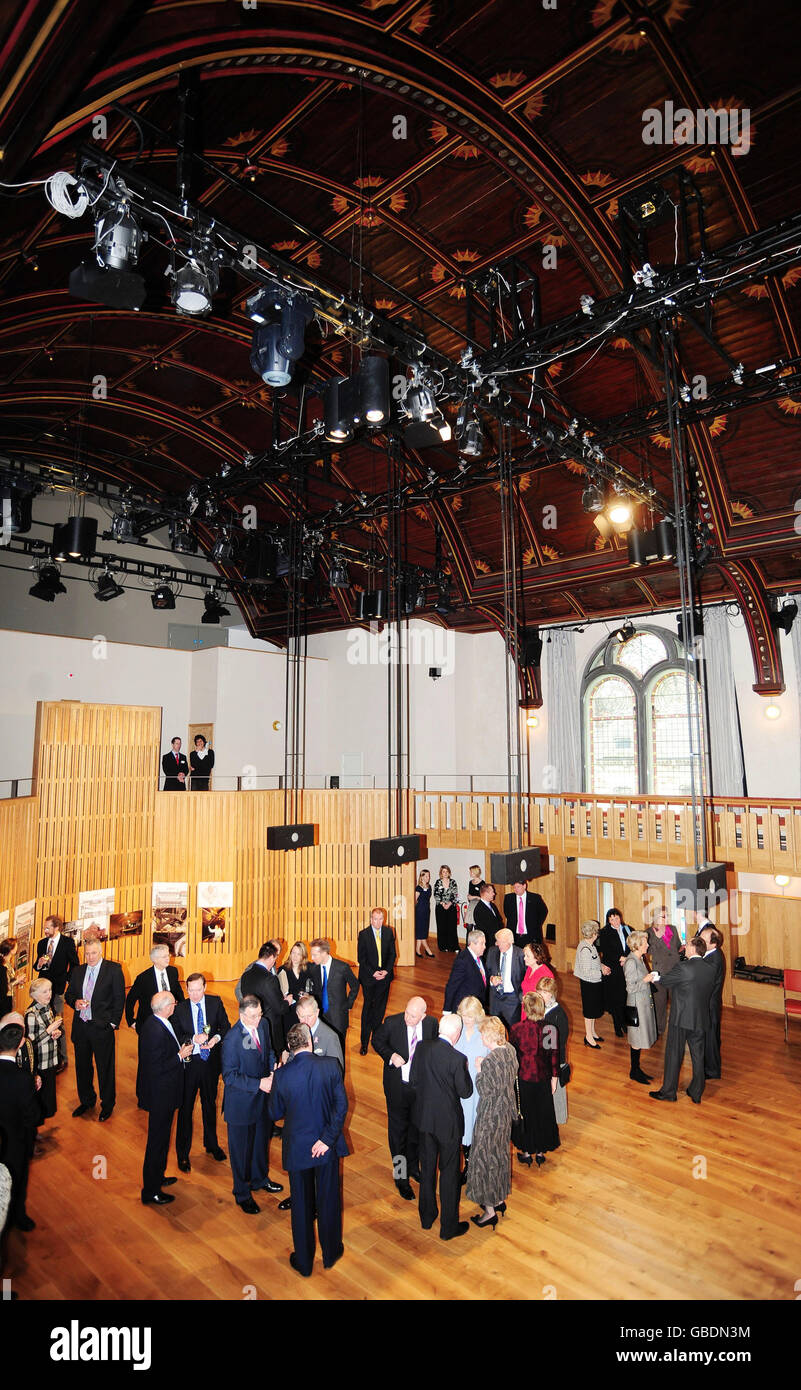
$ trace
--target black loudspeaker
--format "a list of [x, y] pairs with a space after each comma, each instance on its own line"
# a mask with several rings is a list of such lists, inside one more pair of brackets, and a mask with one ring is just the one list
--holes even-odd
[[521, 634], [520, 645], [520, 665], [528, 667], [540, 665], [543, 643], [538, 631], [535, 629]]
[[387, 594], [385, 590], [375, 590], [371, 591], [362, 591], [356, 594], [355, 617], [357, 621], [380, 620], [385, 619], [387, 615]]
[[549, 874], [549, 854], [546, 846], [531, 846], [509, 852], [492, 853], [490, 857], [490, 878], [493, 883], [510, 884], [519, 881], [526, 881]]
[[555, 943], [556, 939], [556, 929], [555, 924], [547, 922], [545, 936], [545, 940], [549, 943]]
[[286, 851], [316, 845], [318, 828], [316, 824], [300, 824], [298, 825], [276, 825], [267, 827], [267, 848], [271, 850], [282, 850]]
[[374, 839], [369, 842], [369, 862], [371, 867], [395, 867], [427, 857], [427, 848], [425, 836], [410, 835], [405, 837]]
[[339, 789], [340, 785], [340, 775], [331, 775], [329, 779], [329, 785], [330, 789]]
[[727, 900], [727, 865], [723, 863], [705, 864], [700, 870], [677, 870], [675, 877], [675, 884], [678, 907], [683, 910], [706, 911], [718, 904]]

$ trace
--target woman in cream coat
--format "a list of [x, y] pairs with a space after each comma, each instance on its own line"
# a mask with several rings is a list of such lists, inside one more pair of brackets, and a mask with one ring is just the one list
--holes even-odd
[[631, 1056], [630, 1067], [630, 1078], [643, 1084], [651, 1083], [652, 1078], [644, 1073], [640, 1065], [640, 1054], [642, 1049], [650, 1048], [657, 1039], [657, 1030], [652, 997], [651, 984], [655, 977], [654, 972], [649, 972], [643, 958], [648, 947], [648, 934], [644, 931], [632, 931], [628, 938], [629, 953], [624, 962], [624, 972], [627, 992], [626, 999], [627, 1008], [637, 1008], [639, 1020], [637, 1026], [629, 1024], [627, 1030]]

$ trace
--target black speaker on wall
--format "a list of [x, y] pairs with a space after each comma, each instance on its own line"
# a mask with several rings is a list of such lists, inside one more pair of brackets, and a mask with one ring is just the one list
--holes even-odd
[[493, 883], [510, 884], [520, 881], [526, 881], [549, 874], [549, 854], [546, 846], [529, 846], [515, 851], [492, 853], [490, 857], [490, 878]]
[[282, 850], [286, 851], [316, 845], [318, 828], [316, 824], [300, 824], [298, 825], [276, 825], [267, 827], [267, 848], [271, 850]]
[[393, 837], [370, 840], [369, 848], [369, 862], [371, 867], [395, 867], [427, 857], [427, 848], [425, 836], [410, 835], [403, 837]]

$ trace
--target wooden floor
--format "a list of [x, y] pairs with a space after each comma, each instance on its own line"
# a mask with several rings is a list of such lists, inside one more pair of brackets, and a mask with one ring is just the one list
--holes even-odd
[[[165, 1210], [142, 1206], [139, 1198], [146, 1118], [133, 1101], [136, 1038], [123, 1026], [118, 1041], [118, 1105], [109, 1124], [70, 1116], [77, 1101], [72, 1068], [60, 1078], [58, 1115], [47, 1125], [47, 1154], [32, 1163], [28, 1208], [38, 1227], [31, 1235], [11, 1234], [7, 1275], [24, 1299], [242, 1299], [347, 1300], [377, 1299], [792, 1300], [801, 1271], [801, 1028], [786, 1047], [780, 1018], [744, 1009], [723, 1011], [723, 1081], [709, 1084], [700, 1108], [681, 1092], [676, 1105], [649, 1100], [648, 1089], [628, 1080], [628, 1050], [605, 1017], [599, 1029], [606, 1042], [597, 1055], [583, 1047], [577, 981], [562, 980], [562, 996], [574, 1025], [569, 1054], [574, 1068], [561, 1147], [540, 1170], [515, 1167], [507, 1214], [496, 1232], [471, 1229], [461, 1240], [447, 1243], [420, 1228], [416, 1204], [400, 1199], [392, 1183], [379, 1057], [358, 1055], [358, 1004], [349, 1035], [347, 1136], [353, 1153], [344, 1163], [344, 1257], [332, 1271], [323, 1271], [318, 1250], [313, 1278], [304, 1281], [289, 1268], [290, 1219], [263, 1193], [258, 1217], [243, 1216], [232, 1200], [230, 1168], [195, 1149], [192, 1172], [174, 1186], [175, 1202]], [[388, 1011], [401, 1011], [411, 994], [421, 992], [438, 1013], [452, 956], [398, 970]], [[649, 1074], [661, 1078], [662, 1043], [643, 1058]], [[280, 1140], [272, 1140], [271, 1176], [281, 1179]], [[235, 1017], [231, 986], [219, 986], [231, 1017]], [[477, 1209], [463, 1199], [462, 1218]], [[223, 1124], [218, 1137], [228, 1150]], [[173, 1150], [168, 1171], [177, 1172]]]

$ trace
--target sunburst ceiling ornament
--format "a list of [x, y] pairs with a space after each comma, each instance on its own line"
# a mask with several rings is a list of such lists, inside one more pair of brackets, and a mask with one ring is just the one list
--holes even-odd
[[489, 85], [498, 90], [505, 88], [509, 88], [513, 89], [521, 85], [526, 79], [526, 74], [521, 71], [514, 71], [508, 70], [505, 72], [498, 73], [489, 79]]
[[[648, 3], [646, 11], [659, 19], [669, 29], [685, 17], [691, 7], [691, 0], [657, 0], [657, 3]], [[647, 35], [640, 33], [640, 28], [633, 23], [632, 29], [616, 36], [609, 42], [610, 51], [629, 54], [635, 52], [648, 42]], [[591, 23], [596, 30], [602, 29], [616, 18], [617, 0], [598, 0], [591, 14]]]
[[736, 500], [731, 502], [731, 509], [734, 514], [742, 519], [748, 519], [753, 518], [754, 514], [753, 508], [748, 504], [740, 500]]

